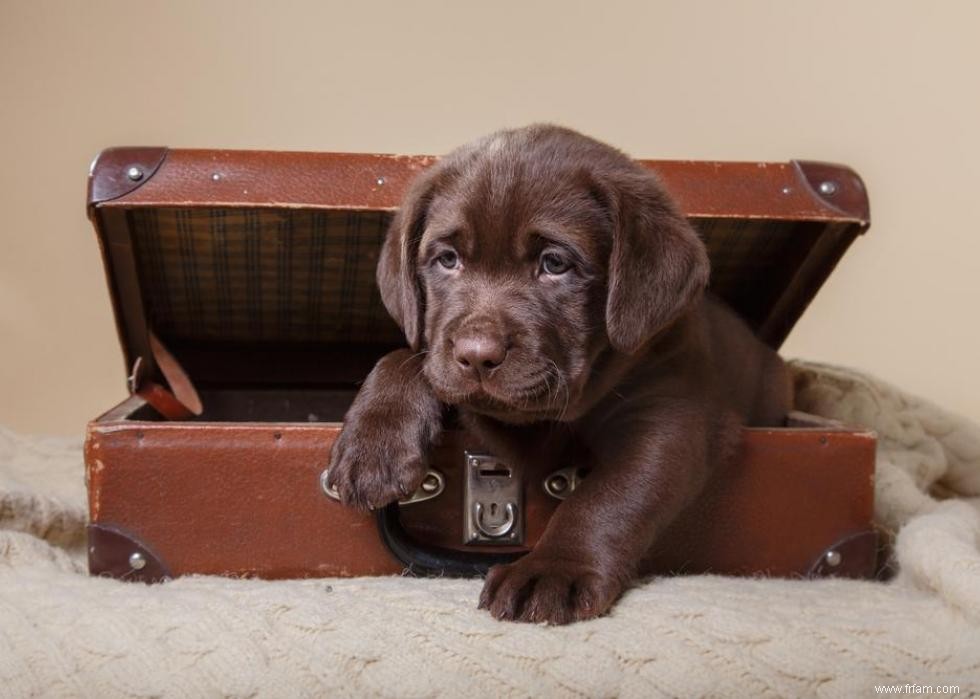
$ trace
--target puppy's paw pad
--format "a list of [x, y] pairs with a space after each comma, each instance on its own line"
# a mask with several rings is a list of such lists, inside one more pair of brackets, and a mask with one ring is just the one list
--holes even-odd
[[607, 611], [622, 591], [622, 584], [613, 577], [600, 574], [588, 564], [565, 560], [536, 557], [532, 553], [517, 562], [492, 568], [487, 577], [479, 602], [479, 608], [487, 609], [496, 619], [557, 625], [599, 617]]

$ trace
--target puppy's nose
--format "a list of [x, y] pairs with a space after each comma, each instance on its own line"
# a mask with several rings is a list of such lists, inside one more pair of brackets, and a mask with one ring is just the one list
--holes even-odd
[[488, 372], [503, 363], [507, 355], [508, 347], [502, 338], [487, 335], [459, 337], [453, 344], [453, 356], [461, 367], [482, 374]]

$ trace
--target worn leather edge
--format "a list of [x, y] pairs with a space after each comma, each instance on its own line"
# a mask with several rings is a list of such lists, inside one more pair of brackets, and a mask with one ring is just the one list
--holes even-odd
[[[168, 152], [167, 147], [114, 147], [105, 149], [98, 154], [91, 164], [88, 180], [87, 203], [90, 217], [92, 207], [96, 205], [125, 195], [142, 186], [156, 174], [165, 159]], [[139, 168], [142, 174], [136, 181], [128, 176], [128, 172], [131, 167]]]
[[[165, 165], [147, 187], [139, 187], [104, 204], [109, 207], [174, 206], [201, 207], [261, 207], [396, 211], [410, 182], [420, 172], [438, 161], [436, 156], [351, 153], [192, 149], [168, 148]], [[687, 217], [768, 218], [866, 223], [865, 219], [844, 213], [839, 203], [815, 195], [799, 163], [810, 169], [808, 161], [771, 162], [663, 160], [637, 159], [636, 163], [655, 171]], [[863, 191], [860, 179], [844, 166], [826, 165], [839, 173], [850, 173], [846, 181]]]
[[[866, 187], [862, 178], [852, 169], [844, 165], [817, 161], [793, 160], [792, 164], [798, 171], [813, 197], [825, 205], [859, 221], [862, 234], [870, 225], [870, 205]], [[832, 184], [833, 191], [822, 191], [820, 187], [826, 183]]]
[[[136, 536], [120, 527], [98, 523], [92, 523], [87, 526], [89, 571], [91, 575], [102, 576], [147, 583], [160, 582], [173, 577], [168, 566], [149, 546], [139, 540]], [[138, 552], [145, 563], [142, 568], [134, 569], [130, 564], [130, 557]]]

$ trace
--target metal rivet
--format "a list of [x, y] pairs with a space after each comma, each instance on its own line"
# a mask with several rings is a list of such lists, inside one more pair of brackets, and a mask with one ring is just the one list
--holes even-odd
[[835, 194], [838, 190], [838, 186], [836, 182], [832, 181], [825, 181], [819, 184], [819, 189], [820, 193], [824, 195], [831, 195]]
[[146, 566], [147, 562], [142, 553], [138, 552], [133, 552], [130, 556], [128, 560], [130, 568], [134, 570], [141, 570]]
[[211, 174], [211, 179], [216, 182], [220, 180], [221, 178], [221, 174], [217, 172]]
[[142, 179], [143, 175], [142, 169], [136, 166], [131, 166], [127, 171], [127, 175], [130, 180], [135, 181]]
[[469, 462], [470, 466], [474, 468], [478, 468], [481, 464], [482, 463], [479, 459], [475, 458], [471, 458]]
[[791, 193], [792, 192], [792, 188], [788, 186], [782, 188], [781, 192], [783, 193], [781, 194], [787, 195]]
[[384, 176], [378, 176], [376, 180], [376, 184], [379, 186], [383, 186], [384, 185], [386, 181]]
[[562, 493], [568, 488], [568, 480], [565, 476], [557, 475], [548, 480], [548, 490], [553, 493]]
[[842, 556], [838, 551], [834, 550], [829, 550], [825, 555], [825, 560], [827, 564], [831, 567], [836, 567], [840, 565], [842, 561]]
[[422, 490], [427, 493], [435, 492], [439, 487], [440, 483], [438, 477], [430, 473], [423, 481], [421, 485]]

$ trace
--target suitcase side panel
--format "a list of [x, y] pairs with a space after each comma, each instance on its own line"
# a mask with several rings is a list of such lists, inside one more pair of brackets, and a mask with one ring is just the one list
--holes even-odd
[[402, 569], [379, 541], [372, 515], [353, 511], [324, 495], [318, 482], [339, 429], [338, 424], [300, 425], [143, 423], [104, 425], [91, 425], [86, 450], [91, 522], [122, 530], [159, 556], [161, 564], [174, 575], [197, 573], [281, 578], [394, 574]]
[[[159, 559], [159, 566], [174, 575], [197, 573], [278, 578], [398, 574], [403, 569], [380, 540], [373, 515], [350, 510], [321, 492], [319, 479], [340, 428], [339, 424], [161, 423], [119, 421], [91, 425], [86, 453], [92, 523], [123, 532]], [[653, 573], [676, 572], [805, 576], [836, 543], [870, 530], [873, 512], [874, 435], [839, 429], [746, 429], [740, 458], [713, 479], [704, 495], [665, 532], [643, 570]], [[462, 433], [449, 433], [433, 456], [433, 465], [445, 475], [446, 489], [438, 498], [402, 508], [402, 523], [411, 537], [441, 547], [474, 550], [462, 545], [462, 452], [472, 445]], [[543, 474], [525, 473], [527, 544], [536, 542], [559, 502], [543, 491]], [[127, 549], [94, 557], [93, 574], [126, 572]], [[874, 569], [873, 552], [863, 552], [865, 559], [825, 573], [871, 575]]]
[[[669, 528], [648, 564], [653, 572], [692, 571], [737, 575], [758, 574], [798, 577], [819, 569], [820, 558], [843, 541], [872, 532], [876, 436], [872, 432], [841, 429], [745, 429], [740, 457], [712, 478], [700, 499]], [[828, 573], [870, 578], [875, 572], [875, 550], [871, 546], [854, 552], [861, 560], [848, 560]]]

